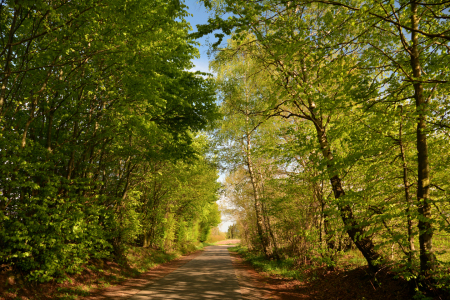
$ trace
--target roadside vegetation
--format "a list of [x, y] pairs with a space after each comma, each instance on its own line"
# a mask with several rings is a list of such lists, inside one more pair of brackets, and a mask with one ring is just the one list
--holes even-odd
[[[331, 295], [338, 295], [339, 298], [346, 299], [396, 300], [405, 299], [421, 299], [425, 297], [419, 296], [411, 289], [407, 280], [398, 276], [389, 270], [385, 269], [375, 274], [368, 269], [364, 258], [358, 251], [350, 251], [343, 255], [337, 266], [332, 269], [323, 265], [313, 264], [306, 265], [298, 263], [298, 259], [292, 258], [276, 260], [267, 260], [264, 256], [253, 251], [249, 251], [246, 247], [239, 246], [229, 249], [232, 255], [238, 254], [245, 262], [255, 268], [263, 277], [262, 281], [267, 289], [274, 291], [283, 299], [329, 299]], [[436, 297], [436, 299], [446, 299], [444, 294], [442, 298]]]

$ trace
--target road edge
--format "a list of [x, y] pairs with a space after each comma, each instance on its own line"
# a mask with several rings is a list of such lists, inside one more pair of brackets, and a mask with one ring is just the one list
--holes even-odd
[[130, 278], [116, 285], [105, 288], [91, 290], [89, 296], [81, 297], [78, 299], [89, 300], [108, 300], [117, 299], [124, 300], [129, 298], [142, 290], [149, 285], [173, 272], [190, 261], [201, 255], [205, 251], [202, 249], [188, 255], [182, 256], [169, 262], [164, 263], [153, 268], [135, 278]]

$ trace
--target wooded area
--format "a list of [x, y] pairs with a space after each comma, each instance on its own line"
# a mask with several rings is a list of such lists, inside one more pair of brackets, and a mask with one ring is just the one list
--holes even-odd
[[[251, 251], [259, 251], [269, 259], [294, 258], [302, 264], [323, 264], [333, 269], [346, 251], [357, 249], [373, 272], [389, 268], [421, 290], [431, 286], [449, 287], [450, 207], [449, 189], [450, 117], [449, 94], [450, 38], [449, 3], [436, 1], [333, 1], [323, 0], [211, 1], [203, 1], [214, 13], [207, 24], [200, 26], [198, 36], [221, 29], [223, 33], [216, 33], [215, 54], [211, 67], [217, 74], [219, 99], [223, 116], [215, 135], [223, 167], [229, 171], [226, 188], [230, 208], [227, 213], [236, 220], [243, 241]], [[232, 35], [226, 45], [221, 45], [224, 34]]]
[[0, 112], [0, 265], [14, 268], [30, 281], [46, 281], [79, 271], [82, 265], [91, 259], [111, 258], [120, 259], [126, 246], [133, 245], [171, 250], [206, 240], [209, 230], [220, 223], [220, 213], [215, 202], [218, 198], [217, 170], [207, 156], [209, 141], [203, 131], [218, 115], [213, 80], [191, 71], [193, 58], [199, 54], [193, 39], [188, 37], [189, 24], [185, 21], [186, 7], [178, 1], [53, 0], [49, 1], [1, 1], [0, 11], [1, 45], [0, 53], [1, 77]]

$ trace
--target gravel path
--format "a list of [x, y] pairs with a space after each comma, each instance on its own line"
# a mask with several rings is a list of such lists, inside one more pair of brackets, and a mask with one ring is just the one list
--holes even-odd
[[229, 246], [224, 245], [222, 246], [211, 246], [206, 248], [203, 254], [190, 261], [181, 267], [159, 280], [147, 286], [138, 293], [132, 296], [129, 300], [172, 299], [241, 299], [240, 289], [234, 269], [231, 262], [231, 258], [227, 249]]

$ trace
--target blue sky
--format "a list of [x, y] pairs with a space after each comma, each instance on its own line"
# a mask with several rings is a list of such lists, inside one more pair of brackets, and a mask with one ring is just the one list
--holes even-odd
[[[191, 24], [191, 26], [195, 32], [196, 30], [196, 24], [206, 24], [208, 20], [209, 13], [202, 3], [195, 0], [184, 0], [185, 4], [189, 7], [188, 12], [194, 16], [185, 19]], [[195, 69], [204, 72], [208, 72], [208, 58], [207, 54], [208, 48], [206, 44], [207, 37], [202, 37], [204, 38], [197, 40], [202, 44], [199, 48], [200, 55], [201, 55], [200, 59], [194, 59]], [[213, 40], [215, 36], [211, 35], [210, 39]]]
[[[204, 7], [203, 3], [196, 0], [184, 0], [184, 2], [188, 8], [187, 10], [192, 16], [185, 18], [190, 24], [193, 30], [192, 32], [198, 31], [196, 25], [201, 24], [207, 24], [209, 17], [211, 13]], [[199, 50], [201, 57], [194, 60], [195, 67], [194, 70], [198, 70], [204, 72], [209, 72], [209, 64], [207, 52], [208, 50], [207, 42], [213, 43], [217, 41], [214, 35], [215, 32], [203, 37], [197, 41], [200, 43]], [[226, 44], [227, 39], [231, 36], [225, 35], [222, 42], [221, 46]], [[232, 15], [228, 13], [224, 15], [226, 17]], [[222, 33], [224, 32], [217, 31], [217, 33]]]

